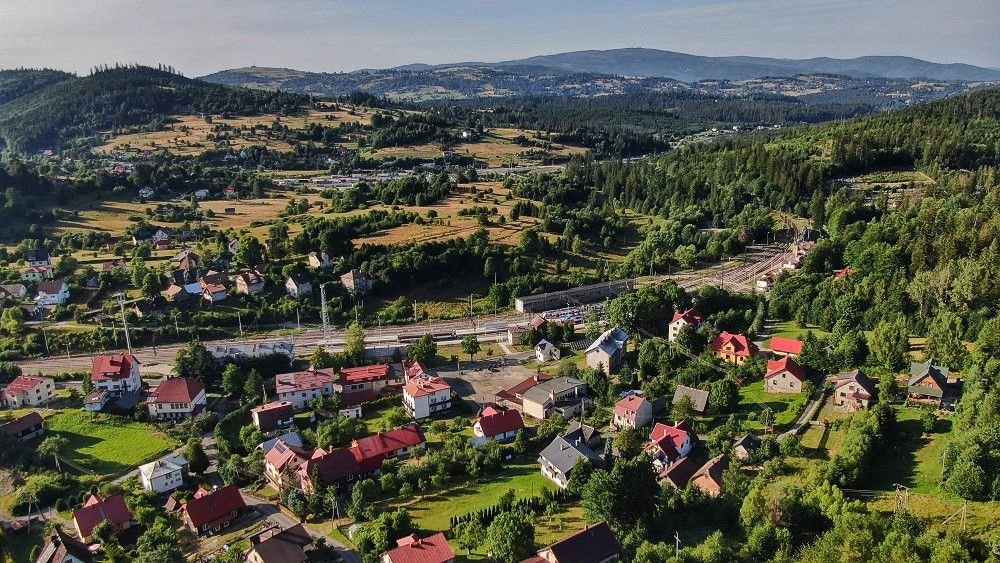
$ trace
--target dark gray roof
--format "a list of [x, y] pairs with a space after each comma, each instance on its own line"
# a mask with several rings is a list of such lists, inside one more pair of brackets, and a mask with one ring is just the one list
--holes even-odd
[[621, 548], [617, 540], [606, 523], [602, 522], [589, 527], [542, 550], [551, 552], [556, 562], [561, 563], [589, 563], [608, 560], [621, 554]]
[[585, 382], [571, 377], [557, 377], [555, 378], [541, 382], [527, 390], [522, 395], [523, 399], [528, 400], [534, 403], [541, 404], [548, 400], [551, 392], [553, 392], [557, 395], [570, 389], [581, 385], [585, 385]]
[[735, 442], [733, 446], [735, 448], [741, 446], [747, 451], [751, 451], [755, 450], [760, 447], [761, 443], [760, 439], [755, 436], [751, 434], [747, 434], [742, 437]]
[[617, 326], [606, 331], [602, 334], [586, 349], [585, 353], [590, 353], [592, 350], [599, 349], [610, 355], [614, 355], [624, 348], [629, 338], [628, 334]]
[[946, 386], [950, 373], [950, 369], [937, 363], [936, 359], [932, 357], [925, 362], [921, 363], [912, 361], [910, 369], [911, 376], [908, 382], [908, 386], [913, 385], [924, 377], [929, 375], [942, 387]]
[[541, 452], [540, 457], [559, 470], [562, 474], [567, 475], [580, 459], [587, 459], [595, 464], [602, 464], [600, 456], [588, 447], [583, 440], [571, 442], [559, 435]]
[[704, 413], [709, 399], [709, 391], [702, 390], [678, 384], [671, 404], [676, 404], [682, 398], [686, 396], [690, 398], [696, 412]]
[[301, 523], [269, 537], [263, 539], [252, 548], [265, 563], [297, 563], [309, 561], [303, 548], [311, 544], [312, 538]]

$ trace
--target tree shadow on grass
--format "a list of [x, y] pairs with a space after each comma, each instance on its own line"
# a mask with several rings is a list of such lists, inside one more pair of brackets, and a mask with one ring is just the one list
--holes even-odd
[[871, 473], [871, 489], [890, 490], [897, 483], [912, 487], [915, 483], [917, 461], [916, 452], [929, 443], [929, 439], [923, 436], [922, 424], [920, 420], [903, 420], [896, 423], [894, 436], [889, 436], [886, 446], [877, 449], [870, 467], [879, 469]]

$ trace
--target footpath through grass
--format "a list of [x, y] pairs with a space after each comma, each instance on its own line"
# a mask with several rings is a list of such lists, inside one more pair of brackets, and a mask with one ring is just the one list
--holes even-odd
[[68, 443], [59, 453], [65, 458], [102, 476], [117, 476], [174, 449], [179, 446], [177, 442], [151, 425], [133, 421], [120, 417], [90, 413], [75, 409], [61, 411], [45, 419], [47, 435], [58, 435], [67, 439]]

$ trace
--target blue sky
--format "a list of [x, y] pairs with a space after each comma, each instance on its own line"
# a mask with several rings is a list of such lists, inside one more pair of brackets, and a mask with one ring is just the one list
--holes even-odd
[[346, 2], [331, 0], [0, 0], [0, 68], [43, 66], [85, 72], [95, 64], [119, 62], [167, 63], [191, 77], [241, 65], [276, 66], [318, 71], [341, 71], [421, 62], [496, 61], [572, 50], [644, 47], [707, 55], [744, 55], [801, 58], [818, 56], [907, 55], [939, 62], [960, 62], [1000, 68], [1000, 0], [620, 0], [608, 2], [544, 0], [378, 0]]

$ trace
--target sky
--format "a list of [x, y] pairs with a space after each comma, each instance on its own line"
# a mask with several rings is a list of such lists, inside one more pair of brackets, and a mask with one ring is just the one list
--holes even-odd
[[905, 55], [938, 62], [958, 62], [1000, 68], [1000, 0], [607, 0], [405, 0], [0, 0], [0, 68], [47, 67], [85, 73], [95, 65], [117, 63], [170, 64], [188, 76], [198, 76], [225, 69], [255, 65], [332, 72], [420, 63], [434, 64], [467, 61], [499, 61], [575, 50], [644, 47], [713, 56], [738, 55], [798, 58], [821, 56], [844, 58], [866, 55]]

